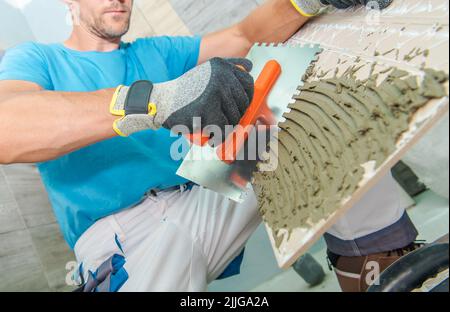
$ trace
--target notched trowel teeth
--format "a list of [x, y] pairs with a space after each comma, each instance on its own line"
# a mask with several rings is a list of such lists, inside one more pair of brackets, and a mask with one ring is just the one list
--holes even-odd
[[300, 44], [296, 45], [290, 44], [258, 43], [253, 46], [248, 55], [247, 58], [253, 62], [253, 69], [251, 73], [254, 77], [258, 76], [266, 62], [270, 60], [275, 60], [281, 65], [282, 71], [280, 78], [268, 98], [268, 106], [274, 113], [276, 121], [279, 122], [283, 120], [283, 114], [286, 112], [288, 104], [292, 102], [293, 96], [297, 93], [298, 86], [302, 84], [302, 79], [310, 66], [311, 62], [317, 61], [318, 54], [322, 52], [322, 48], [316, 44]]
[[[283, 115], [288, 109], [288, 105], [293, 102], [293, 98], [297, 93], [297, 88], [302, 82], [302, 78], [310, 66], [311, 62], [317, 60], [317, 54], [322, 51], [319, 45], [313, 45], [309, 44], [297, 45], [265, 43], [258, 43], [253, 46], [247, 57], [253, 64], [253, 69], [251, 74], [256, 80], [262, 71], [265, 65], [270, 61], [275, 60], [281, 65], [281, 74], [271, 92], [267, 98], [267, 104], [274, 116], [274, 126], [284, 119]], [[251, 187], [250, 182], [250, 174], [243, 178], [242, 177], [236, 178], [237, 173], [236, 168], [240, 166], [229, 165], [220, 160], [216, 155], [216, 151], [208, 146], [202, 147], [193, 145], [191, 149], [177, 172], [178, 175], [189, 180], [238, 202], [244, 201]], [[199, 153], [204, 155], [209, 153], [208, 160], [194, 158], [193, 155]]]

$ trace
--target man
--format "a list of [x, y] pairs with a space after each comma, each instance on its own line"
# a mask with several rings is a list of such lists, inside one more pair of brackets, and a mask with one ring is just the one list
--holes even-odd
[[[84, 290], [129, 291], [203, 291], [211, 280], [237, 273], [245, 243], [261, 221], [258, 215], [256, 199], [252, 194], [243, 204], [237, 204], [201, 187], [193, 185], [175, 174], [180, 163], [170, 157], [171, 144], [177, 139], [169, 131], [174, 125], [185, 125], [193, 132], [203, 129], [192, 125], [192, 117], [201, 117], [204, 125], [224, 126], [237, 124], [251, 101], [253, 94], [253, 80], [247, 72], [251, 70], [251, 63], [243, 58], [255, 42], [283, 42], [293, 34], [312, 16], [319, 14], [326, 5], [344, 8], [368, 1], [270, 0], [258, 8], [239, 24], [204, 37], [161, 37], [140, 39], [132, 43], [121, 43], [121, 38], [128, 30], [133, 0], [66, 0], [76, 20], [70, 39], [62, 44], [45, 45], [28, 42], [8, 51], [0, 67], [0, 163], [36, 162], [66, 240], [74, 250], [80, 265], [80, 274], [88, 282]], [[399, 201], [392, 177], [386, 177], [332, 229], [326, 237], [332, 261], [344, 290], [366, 290], [366, 261], [379, 261], [383, 268], [399, 256], [390, 256], [388, 252], [411, 244], [418, 234]]]

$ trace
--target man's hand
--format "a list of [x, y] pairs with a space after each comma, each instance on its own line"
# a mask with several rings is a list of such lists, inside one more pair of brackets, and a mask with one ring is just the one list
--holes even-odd
[[374, 5], [378, 5], [376, 8], [381, 10], [386, 8], [394, 1], [392, 0], [321, 0], [322, 3], [327, 5], [331, 5], [339, 9], [344, 9], [355, 6], [359, 5], [363, 5], [365, 6], [369, 4], [369, 3], [373, 3]]
[[383, 10], [390, 5], [394, 0], [291, 0], [293, 5], [303, 16], [308, 17], [319, 15], [323, 10], [327, 6], [331, 5], [338, 9], [345, 9], [356, 6], [361, 5], [366, 5], [370, 3], [373, 3], [378, 6], [377, 9]]
[[[129, 87], [119, 87], [111, 104], [111, 114], [122, 117], [114, 122], [114, 128], [119, 135], [128, 136], [136, 132], [148, 129], [158, 129], [162, 127], [171, 129], [175, 126], [186, 126], [191, 133], [195, 133], [211, 125], [219, 126], [223, 131], [226, 125], [237, 125], [249, 106], [253, 98], [254, 88], [254, 82], [252, 76], [248, 73], [252, 68], [252, 63], [245, 59], [227, 59], [215, 58], [197, 67], [175, 80], [154, 85], [147, 81], [140, 81]], [[193, 124], [193, 117], [201, 118], [202, 127]]]
[[322, 3], [320, 0], [290, 0], [292, 4], [299, 13], [305, 17], [312, 17], [318, 15], [326, 8], [327, 4]]

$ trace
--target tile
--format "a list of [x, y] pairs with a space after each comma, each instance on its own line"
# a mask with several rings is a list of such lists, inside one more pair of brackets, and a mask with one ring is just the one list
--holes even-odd
[[33, 185], [37, 183], [42, 183], [38, 170], [36, 166], [31, 164], [16, 164], [12, 165], [3, 166], [3, 171], [7, 181], [11, 187], [18, 185]]
[[[16, 290], [20, 288], [27, 291], [42, 290], [69, 291], [73, 289], [66, 286], [65, 279], [67, 273], [65, 266], [67, 262], [73, 260], [73, 255], [62, 238], [44, 187], [41, 181], [38, 171], [34, 165], [14, 165], [2, 167], [2, 172], [3, 183], [0, 179], [0, 189], [8, 189], [12, 191], [7, 204], [4, 199], [0, 204], [8, 218], [0, 218], [0, 232], [14, 228], [27, 226], [30, 231], [18, 232], [23, 240], [18, 243], [12, 240], [17, 247], [2, 245], [4, 253], [2, 259], [6, 267], [11, 266], [12, 262], [18, 263], [16, 267], [10, 267], [10, 270], [2, 272], [2, 278], [11, 280], [11, 286], [6, 290]], [[23, 238], [27, 236], [23, 233], [28, 233], [28, 242]], [[23, 223], [12, 222], [12, 220], [19, 220]], [[21, 250], [19, 246], [27, 246]]]
[[3, 169], [6, 180], [18, 205], [19, 211], [27, 227], [34, 227], [42, 225], [54, 223], [56, 222], [52, 208], [48, 198], [48, 196], [37, 169], [35, 165], [28, 165], [20, 164], [16, 165], [4, 166]]
[[[46, 292], [50, 291], [46, 278], [39, 263], [37, 259], [33, 259], [35, 260], [28, 263], [19, 262], [8, 271], [4, 270], [0, 270], [0, 277], [1, 283], [0, 288], [0, 292]], [[11, 262], [16, 262], [17, 259], [12, 259]]]
[[248, 15], [253, 9], [257, 7], [257, 2], [250, 0], [235, 0], [231, 1], [209, 0], [170, 0], [171, 4], [180, 17], [184, 22], [192, 33], [201, 35], [228, 27], [238, 22]]
[[14, 201], [9, 202], [0, 202], [0, 234], [21, 230], [25, 229], [25, 225], [19, 211], [17, 203]]
[[127, 34], [124, 38], [124, 40], [129, 42], [139, 38], [160, 35], [189, 35], [190, 33], [188, 29], [172, 7], [168, 0], [164, 0], [146, 1], [142, 0], [140, 1], [136, 1], [135, 4], [129, 32]]
[[123, 41], [127, 42], [131, 42], [138, 38], [141, 38], [156, 35], [153, 29], [146, 19], [142, 12], [142, 10], [138, 7], [136, 3], [135, 4], [133, 10], [132, 18], [131, 19], [130, 28], [127, 34], [123, 37]]
[[14, 199], [14, 198], [10, 188], [6, 181], [6, 177], [2, 168], [4, 168], [0, 166], [0, 204], [5, 203], [9, 203], [15, 200]]
[[73, 253], [64, 240], [60, 232], [58, 224], [51, 224], [49, 225], [41, 226], [30, 229], [30, 235], [45, 272], [49, 285], [52, 290], [64, 291], [72, 290], [72, 288], [66, 286], [66, 277], [69, 272], [66, 268], [67, 263], [75, 260]]
[[21, 185], [12, 186], [14, 196], [18, 205], [20, 211], [26, 225], [29, 228], [55, 223], [56, 221], [52, 207], [49, 201], [47, 193], [43, 185], [40, 182], [35, 184]]
[[177, 12], [168, 0], [156, 0], [152, 1], [143, 0], [137, 1], [137, 5], [142, 11], [143, 15], [148, 23], [152, 28], [157, 35], [189, 35], [190, 31], [182, 20], [177, 13]]
[[32, 241], [28, 231], [26, 230], [21, 230], [12, 232], [1, 234], [0, 245], [0, 258], [2, 259], [10, 255], [15, 255], [27, 250], [32, 246]]
[[19, 211], [17, 202], [16, 202], [9, 186], [6, 181], [5, 175], [3, 171], [2, 167], [0, 167], [0, 234], [18, 230], [25, 229], [24, 223]]
[[30, 235], [27, 230], [21, 230], [4, 234], [0, 234], [0, 291], [49, 291], [49, 286], [38, 257], [35, 253]]

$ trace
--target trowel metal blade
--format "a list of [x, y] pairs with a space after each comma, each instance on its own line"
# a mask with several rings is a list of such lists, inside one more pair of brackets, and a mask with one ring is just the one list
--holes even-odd
[[[281, 65], [282, 71], [281, 75], [271, 92], [268, 98], [267, 104], [272, 111], [277, 122], [282, 121], [283, 115], [287, 110], [288, 104], [292, 102], [293, 95], [295, 95], [303, 77], [310, 65], [316, 58], [321, 49], [318, 45], [310, 46], [294, 46], [257, 44], [252, 48], [247, 57], [253, 62], [253, 69], [251, 74], [256, 80], [267, 62], [271, 60], [275, 60]], [[237, 202], [243, 202], [251, 188], [250, 181], [241, 181], [238, 185], [231, 180], [236, 167], [222, 162], [217, 155], [216, 150], [208, 145], [202, 147], [194, 144], [191, 148], [177, 172], [178, 175]]]
[[249, 185], [241, 188], [231, 181], [229, 177], [233, 174], [234, 166], [226, 164], [225, 162], [221, 161], [217, 155], [216, 150], [208, 145], [202, 147], [198, 145], [193, 145], [185, 158], [177, 173], [178, 175], [206, 188], [219, 193], [232, 200], [238, 202], [242, 202], [245, 200]]
[[274, 114], [277, 122], [283, 121], [283, 115], [287, 110], [288, 104], [292, 102], [293, 98], [302, 82], [302, 78], [313, 61], [317, 59], [317, 54], [323, 50], [319, 45], [290, 45], [256, 44], [250, 51], [247, 57], [253, 64], [252, 76], [256, 79], [267, 62], [271, 60], [275, 60], [281, 65], [282, 71], [281, 75], [271, 92], [268, 98], [268, 105]]

